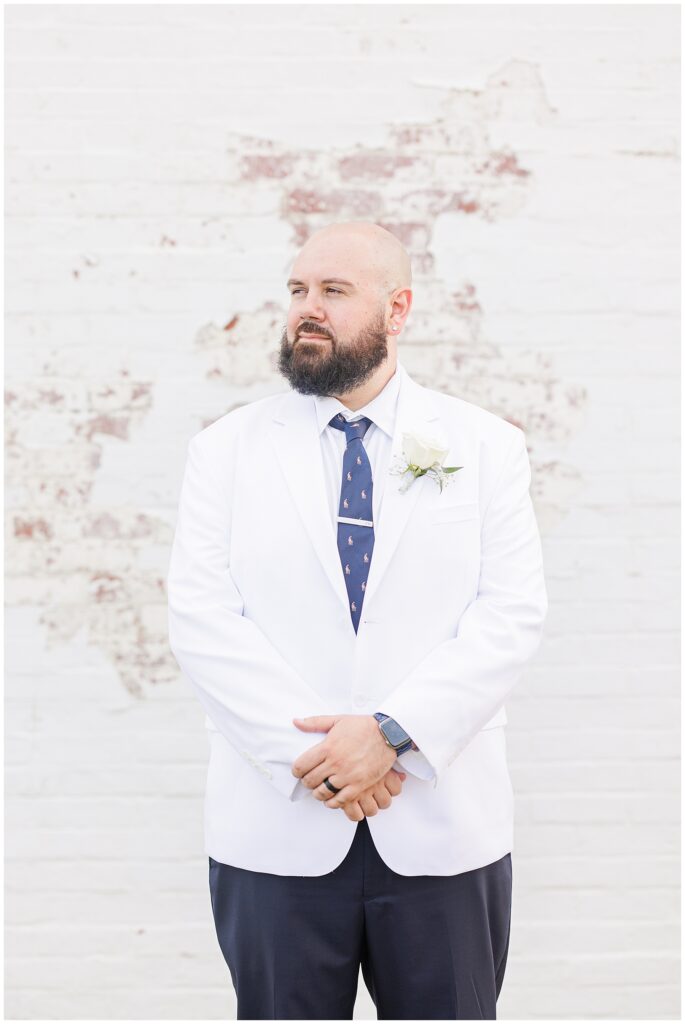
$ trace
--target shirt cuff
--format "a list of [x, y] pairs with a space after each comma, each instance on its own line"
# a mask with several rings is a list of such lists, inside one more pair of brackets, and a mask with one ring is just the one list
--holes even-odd
[[421, 751], [408, 750], [397, 758], [396, 763], [400, 765], [401, 769], [407, 771], [421, 779], [428, 780], [435, 778], [435, 771]]

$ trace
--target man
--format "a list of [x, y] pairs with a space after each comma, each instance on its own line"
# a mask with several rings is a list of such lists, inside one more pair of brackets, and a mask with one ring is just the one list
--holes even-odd
[[504, 701], [539, 645], [547, 606], [540, 541], [529, 492], [530, 470], [524, 435], [518, 427], [461, 399], [417, 385], [398, 360], [397, 342], [412, 305], [410, 261], [399, 241], [378, 225], [357, 222], [331, 225], [310, 237], [291, 268], [288, 322], [281, 338], [279, 367], [292, 389], [230, 411], [190, 440], [168, 580], [171, 647], [206, 713], [211, 748], [204, 819], [211, 897], [218, 939], [237, 993], [239, 1019], [351, 1019], [360, 965], [380, 1019], [494, 1019], [508, 951], [511, 906], [512, 792], [506, 762]]

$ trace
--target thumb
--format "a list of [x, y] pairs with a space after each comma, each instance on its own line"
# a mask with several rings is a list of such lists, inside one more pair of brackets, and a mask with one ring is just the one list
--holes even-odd
[[293, 722], [300, 730], [308, 732], [327, 732], [335, 723], [337, 719], [332, 716], [310, 716], [305, 718], [293, 718]]

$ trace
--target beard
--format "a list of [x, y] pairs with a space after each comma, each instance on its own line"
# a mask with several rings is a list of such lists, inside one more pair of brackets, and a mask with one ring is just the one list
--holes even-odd
[[[349, 342], [339, 346], [329, 332], [312, 323], [304, 322], [297, 330], [298, 336], [292, 345], [288, 340], [286, 327], [281, 336], [278, 369], [297, 392], [322, 396], [335, 396], [345, 394], [364, 384], [376, 368], [387, 359], [387, 338], [383, 314], [379, 311], [378, 315]], [[301, 331], [309, 333], [322, 333], [328, 340], [314, 340], [298, 337]]]

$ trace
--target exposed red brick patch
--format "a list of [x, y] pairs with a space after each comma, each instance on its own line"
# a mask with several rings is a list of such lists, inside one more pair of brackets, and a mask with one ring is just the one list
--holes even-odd
[[295, 189], [285, 196], [285, 203], [289, 211], [297, 213], [322, 213], [328, 211], [327, 201], [322, 194], [314, 191], [301, 189]]
[[429, 238], [429, 232], [427, 226], [424, 222], [416, 221], [404, 221], [383, 219], [379, 219], [377, 223], [397, 237], [407, 249], [411, 250], [419, 247], [424, 248], [428, 244]]
[[103, 513], [84, 526], [81, 534], [85, 537], [97, 537], [105, 539], [115, 539], [121, 537], [120, 525], [117, 519], [112, 515], [108, 513]]
[[446, 212], [462, 212], [471, 214], [476, 212], [481, 208], [479, 202], [474, 199], [470, 199], [461, 194], [455, 194], [446, 207]]
[[390, 126], [389, 133], [398, 145], [412, 145], [421, 143], [426, 138], [432, 136], [435, 127], [431, 124], [427, 125], [415, 124], [414, 125], [396, 126], [394, 125]]
[[105, 572], [100, 572], [91, 576], [90, 581], [94, 586], [91, 590], [92, 597], [96, 603], [109, 602], [113, 602], [119, 599], [123, 596], [123, 581], [120, 576]]
[[383, 206], [382, 195], [377, 192], [370, 192], [356, 189], [352, 190], [334, 189], [327, 192], [295, 188], [284, 196], [284, 203], [286, 215], [290, 213], [304, 214], [323, 213], [340, 217], [373, 217]]
[[489, 156], [487, 160], [474, 168], [476, 174], [491, 173], [497, 176], [510, 175], [522, 178], [526, 178], [530, 176], [531, 172], [521, 167], [518, 162], [516, 155], [508, 152], [495, 151]]
[[131, 520], [129, 515], [122, 514], [122, 519], [108, 512], [104, 512], [98, 515], [87, 518], [82, 528], [81, 535], [85, 538], [98, 538], [110, 540], [115, 539], [133, 540], [147, 538], [155, 535], [157, 528], [156, 520], [140, 512]]
[[39, 389], [38, 396], [40, 400], [53, 405], [64, 402], [64, 395], [57, 392], [57, 391], [53, 389], [48, 391]]
[[292, 155], [286, 154], [276, 156], [266, 155], [248, 154], [241, 157], [240, 176], [243, 181], [254, 181], [260, 178], [273, 179], [283, 179], [292, 173], [295, 159]]
[[342, 180], [349, 180], [355, 178], [368, 178], [372, 179], [385, 178], [392, 178], [398, 169], [416, 164], [416, 157], [398, 154], [390, 150], [376, 149], [378, 150], [364, 150], [342, 158], [338, 161], [337, 168]]
[[481, 313], [482, 309], [478, 301], [474, 297], [476, 293], [475, 287], [471, 283], [466, 283], [463, 288], [452, 293], [454, 297], [454, 305], [461, 313]]
[[117, 437], [122, 440], [129, 440], [129, 433], [130, 417], [118, 417], [105, 414], [102, 414], [91, 418], [84, 424], [77, 427], [77, 433], [81, 433], [90, 441], [95, 434], [102, 434]]
[[147, 382], [140, 382], [133, 385], [131, 393], [131, 401], [135, 401], [142, 397], [149, 397], [151, 393], [151, 384]]
[[235, 315], [223, 328], [224, 331], [228, 331], [233, 329], [239, 321], [239, 316]]
[[44, 518], [30, 519], [26, 519], [16, 516], [14, 518], [14, 534], [15, 538], [37, 539], [49, 540], [53, 538], [53, 531], [49, 523]]
[[[415, 249], [412, 253], [412, 261], [415, 252], [420, 255], [427, 245], [432, 233], [432, 223], [437, 216], [443, 213], [457, 211], [473, 213], [479, 208], [477, 202], [469, 197], [465, 192], [446, 189], [425, 187], [407, 192], [403, 197], [404, 202], [413, 207], [420, 206], [426, 218], [424, 221], [412, 221], [416, 231]], [[384, 226], [388, 226], [388, 220], [379, 221]], [[421, 228], [423, 233], [418, 234]]]

